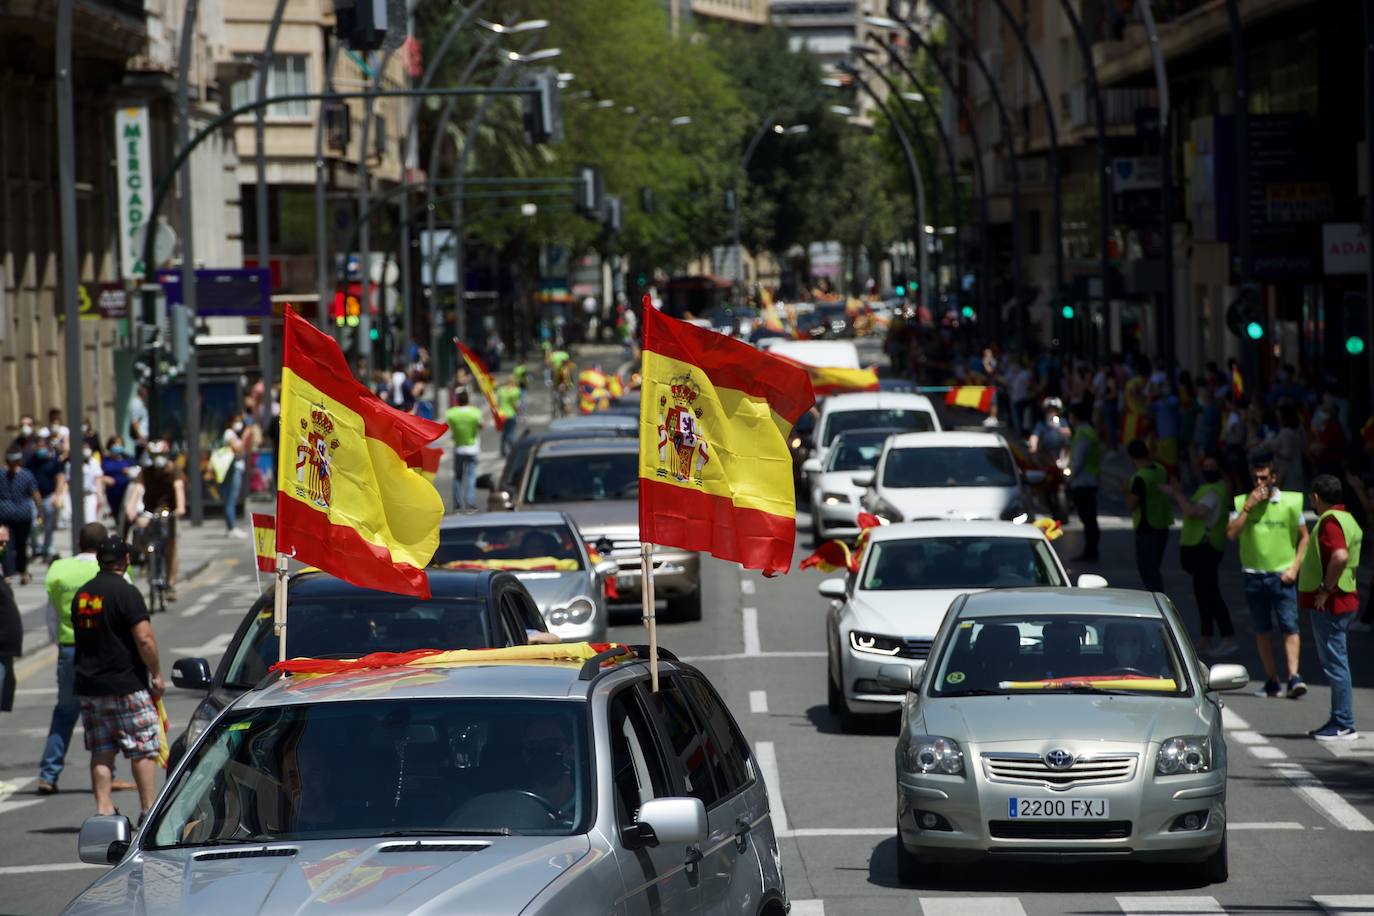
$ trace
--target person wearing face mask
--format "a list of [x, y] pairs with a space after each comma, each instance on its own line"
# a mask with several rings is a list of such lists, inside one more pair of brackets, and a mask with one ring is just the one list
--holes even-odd
[[84, 519], [93, 521], [100, 517], [100, 506], [104, 502], [107, 479], [103, 473], [100, 456], [88, 442], [83, 441], [81, 449], [81, 459], [84, 463], [83, 476], [83, 501]]
[[233, 454], [233, 459], [222, 483], [225, 504], [224, 508], [227, 533], [230, 538], [242, 539], [246, 537], [245, 533], [237, 527], [238, 500], [246, 468], [245, 451], [246, 449], [244, 415], [235, 413], [230, 419], [222, 436], [223, 443]]
[[[1194, 598], [1199, 611], [1201, 636], [1196, 645], [1199, 652], [1219, 657], [1229, 656], [1237, 651], [1231, 617], [1220, 587], [1218, 574], [1226, 543], [1230, 491], [1216, 454], [1208, 453], [1201, 462], [1202, 482], [1190, 497], [1185, 497], [1180, 487], [1169, 483], [1164, 491], [1176, 501], [1183, 517], [1180, 555], [1182, 568], [1192, 577]], [[1214, 631], [1220, 631], [1220, 641], [1213, 646]]]
[[144, 528], [151, 520], [150, 514], [166, 509], [172, 513], [168, 525], [165, 549], [168, 587], [165, 596], [168, 601], [176, 601], [175, 587], [178, 573], [177, 520], [185, 514], [185, 477], [171, 460], [170, 448], [166, 440], [157, 440], [149, 444], [147, 465], [143, 467], [128, 497], [126, 514], [130, 522]]
[[21, 585], [30, 585], [32, 578], [28, 570], [28, 542], [35, 510], [41, 501], [37, 482], [32, 473], [23, 466], [23, 454], [19, 449], [11, 448], [5, 454], [5, 468], [0, 473], [0, 526], [6, 529], [9, 539], [3, 554], [4, 576], [7, 580], [18, 571]]
[[109, 511], [118, 522], [121, 538], [126, 532], [126, 521], [123, 511], [125, 495], [132, 480], [138, 473], [137, 465], [127, 452], [123, 440], [118, 436], [108, 439], [101, 461], [101, 472], [105, 480], [105, 496]]
[[53, 548], [59, 515], [66, 493], [67, 480], [64, 460], [52, 444], [47, 429], [39, 429], [39, 444], [27, 467], [37, 482], [40, 496], [39, 513], [43, 527], [40, 540], [35, 551], [35, 558], [43, 558], [47, 563], [53, 560]]
[[22, 461], [26, 464], [33, 455], [37, 445], [35, 435], [36, 429], [32, 415], [25, 414], [21, 417], [17, 434], [7, 447], [7, 451], [19, 451], [22, 455]]

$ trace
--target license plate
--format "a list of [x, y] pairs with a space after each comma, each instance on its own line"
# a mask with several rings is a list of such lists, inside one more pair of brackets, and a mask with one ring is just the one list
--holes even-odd
[[1045, 798], [1026, 798], [1010, 797], [1008, 801], [1008, 817], [1014, 819], [1053, 819], [1057, 820], [1088, 819], [1104, 819], [1108, 817], [1108, 800], [1104, 798], [1081, 798], [1067, 799]]

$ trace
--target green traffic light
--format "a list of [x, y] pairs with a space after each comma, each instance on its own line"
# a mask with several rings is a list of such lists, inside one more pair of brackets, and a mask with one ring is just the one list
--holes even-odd
[[968, 305], [964, 305], [961, 310], [961, 313], [964, 318], [973, 318], [975, 313], [973, 307]]
[[1246, 334], [1249, 339], [1254, 340], [1260, 340], [1264, 335], [1264, 330], [1262, 325], [1256, 321], [1251, 321], [1246, 326]]
[[1075, 315], [1075, 310], [1072, 305], [1066, 304], [1061, 309], [1061, 314], [1064, 319], [1072, 320]]
[[901, 285], [897, 285], [894, 289], [894, 294], [900, 297], [905, 296], [906, 292], [905, 286]]
[[344, 327], [346, 319], [343, 315], [338, 315], [340, 316], [336, 316], [336, 325], [339, 327]]
[[378, 328], [374, 327], [370, 329], [369, 334], [370, 339], [375, 341], [375, 340], [379, 339], [379, 333]]
[[1363, 353], [1365, 349], [1365, 341], [1360, 336], [1352, 336], [1346, 338], [1345, 343], [1346, 352], [1350, 355], [1357, 356]]
[[349, 315], [346, 320], [348, 327], [356, 327], [359, 325], [360, 321], [359, 317], [355, 315]]

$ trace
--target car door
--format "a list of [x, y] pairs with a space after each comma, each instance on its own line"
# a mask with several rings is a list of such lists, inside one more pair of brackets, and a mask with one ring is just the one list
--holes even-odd
[[675, 916], [700, 912], [700, 872], [683, 847], [674, 845], [645, 846], [631, 839], [640, 806], [647, 800], [677, 795], [677, 787], [657, 729], [651, 721], [642, 688], [634, 683], [611, 696], [607, 712], [617, 835], [611, 838], [624, 884], [624, 894], [617, 903], [616, 912], [625, 916]]

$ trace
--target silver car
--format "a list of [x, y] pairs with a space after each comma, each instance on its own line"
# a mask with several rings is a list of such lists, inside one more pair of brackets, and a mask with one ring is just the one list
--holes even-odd
[[737, 725], [710, 684], [693, 667], [663, 661], [659, 693], [650, 692], [647, 664], [605, 653], [586, 662], [496, 660], [439, 667], [374, 669], [316, 678], [281, 678], [238, 698], [190, 749], [137, 834], [120, 815], [89, 818], [78, 839], [82, 861], [114, 865], [67, 907], [68, 914], [322, 913], [326, 912], [536, 914], [564, 916], [713, 913], [784, 916], [788, 906], [763, 777]]
[[593, 558], [581, 532], [570, 517], [561, 512], [494, 512], [468, 516], [456, 515], [445, 517], [440, 526], [440, 542], [430, 566], [449, 569], [506, 569], [518, 578], [535, 602], [549, 630], [565, 642], [605, 640], [608, 620], [606, 603], [607, 585], [618, 569], [610, 559]]
[[1227, 756], [1218, 691], [1243, 688], [1249, 679], [1245, 667], [1229, 664], [1207, 666], [1199, 661], [1177, 612], [1164, 595], [1142, 591], [1041, 588], [988, 591], [956, 599], [942, 625], [925, 666], [884, 666], [878, 676], [887, 683], [907, 689], [896, 755], [897, 868], [902, 882], [920, 884], [932, 879], [940, 863], [1001, 857], [1056, 862], [1123, 859], [1190, 864], [1205, 882], [1227, 879], [1226, 819]]

